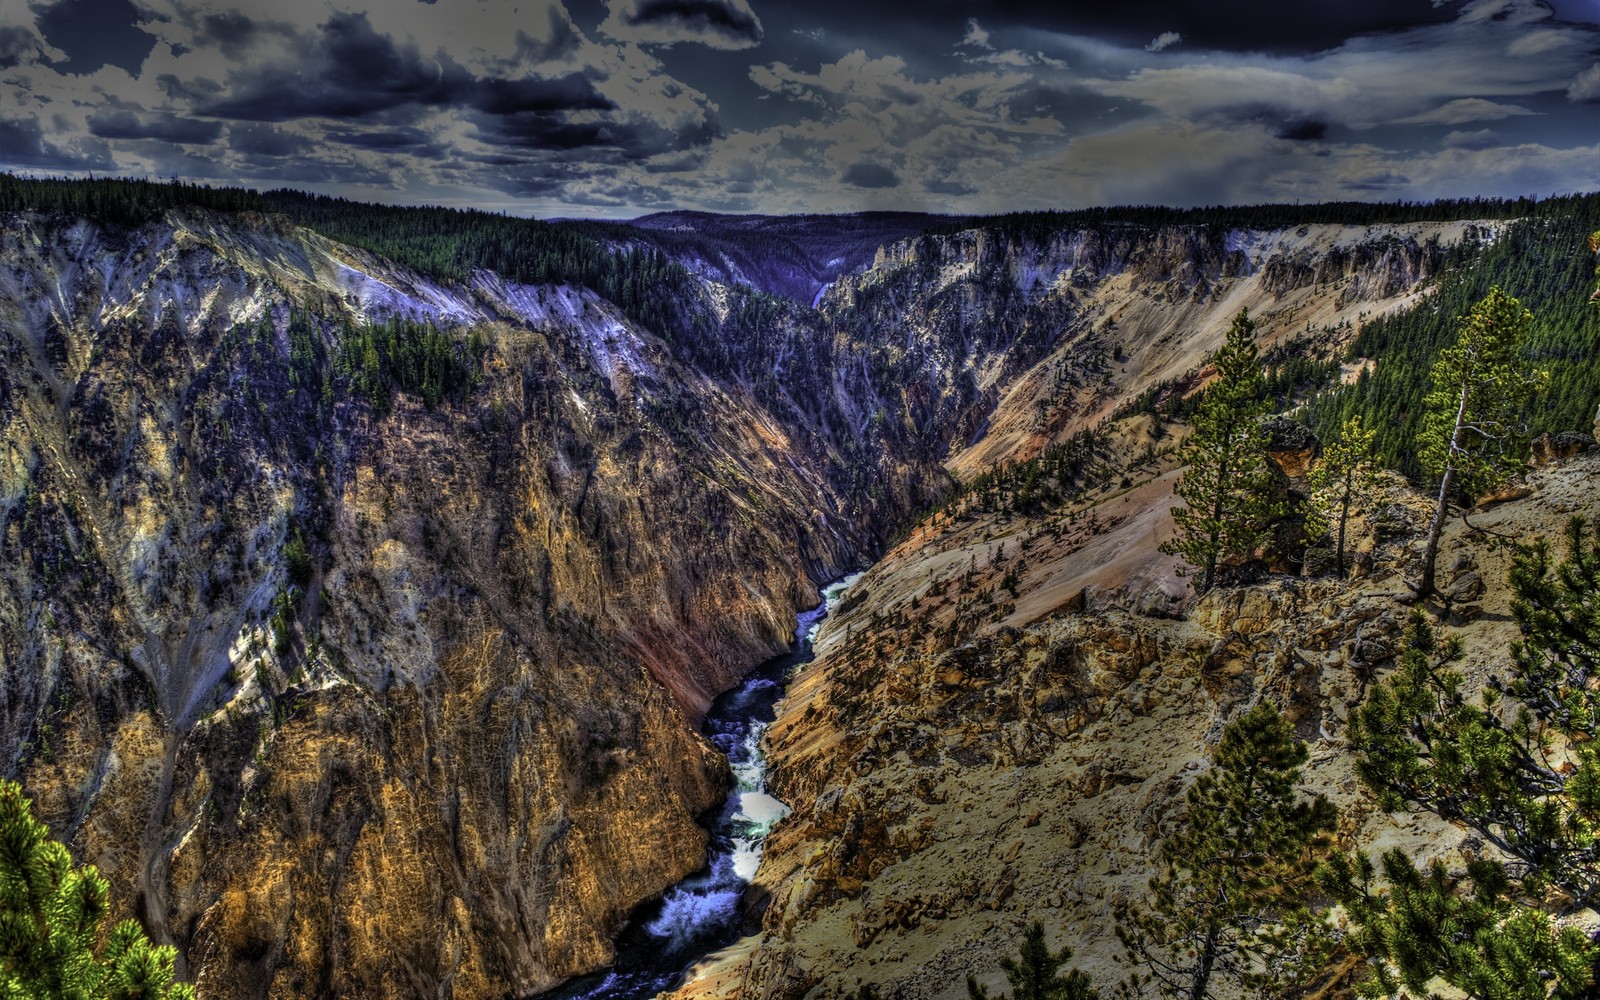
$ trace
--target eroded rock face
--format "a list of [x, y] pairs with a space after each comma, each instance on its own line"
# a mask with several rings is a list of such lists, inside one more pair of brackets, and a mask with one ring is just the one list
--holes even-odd
[[1539, 467], [1567, 460], [1597, 448], [1595, 438], [1587, 434], [1569, 431], [1552, 435], [1548, 433], [1542, 434], [1532, 442], [1529, 463], [1535, 467]]
[[[1460, 241], [1493, 239], [1497, 224], [1418, 223], [1398, 226], [1311, 225], [1292, 229], [1223, 231], [1201, 226], [1104, 225], [1079, 228], [978, 227], [955, 233], [925, 235], [883, 246], [871, 270], [839, 278], [819, 300], [825, 313], [853, 332], [868, 330], [884, 345], [883, 362], [919, 372], [908, 387], [906, 404], [922, 407], [916, 424], [948, 450], [948, 468], [964, 481], [1009, 461], [1025, 461], [1072, 433], [1093, 428], [1148, 391], [1163, 398], [1190, 393], [1211, 376], [1205, 365], [1241, 308], [1256, 320], [1263, 355], [1281, 346], [1303, 351], [1311, 340], [1317, 357], [1331, 357], [1353, 337], [1360, 323], [1406, 305], [1441, 264], [1445, 247]], [[923, 406], [928, 395], [947, 405]]]
[[1308, 493], [1307, 477], [1321, 452], [1321, 444], [1311, 430], [1298, 421], [1280, 417], [1265, 421], [1262, 426], [1267, 436], [1267, 455], [1289, 481], [1291, 488], [1302, 495]]
[[[867, 982], [894, 996], [962, 997], [967, 973], [998, 985], [997, 957], [1013, 952], [1026, 924], [1040, 919], [1102, 983], [1123, 979], [1112, 911], [1147, 891], [1153, 853], [1227, 719], [1259, 697], [1274, 697], [1320, 754], [1313, 782], [1349, 810], [1350, 823], [1406, 845], [1435, 846], [1460, 833], [1423, 818], [1396, 832], [1363, 800], [1348, 764], [1331, 749], [1373, 675], [1393, 657], [1406, 612], [1394, 602], [1427, 500], [1394, 489], [1361, 544], [1361, 585], [1265, 578], [1292, 565], [1250, 561], [1257, 585], [1226, 586], [1196, 607], [1179, 563], [1156, 548], [1168, 535], [1180, 431], [1151, 414], [1118, 418], [1118, 406], [1148, 390], [1181, 395], [1204, 383], [1204, 361], [1242, 305], [1258, 322], [1264, 351], [1320, 324], [1326, 348], [1341, 342], [1364, 310], [1394, 308], [1440, 260], [1440, 244], [1461, 236], [1420, 227], [1397, 237], [1336, 225], [1273, 233], [1058, 233], [1048, 239], [978, 231], [887, 246], [871, 272], [839, 282], [823, 302], [843, 315], [878, 309], [896, 341], [938, 345], [954, 368], [976, 339], [994, 334], [994, 314], [1055, 331], [1041, 339], [1013, 338], [1009, 354], [973, 379], [995, 408], [952, 453], [951, 466], [965, 477], [1035, 456], [1080, 428], [1098, 427], [1096, 459], [1115, 472], [1057, 503], [1027, 503], [1002, 486], [990, 499], [967, 499], [925, 520], [858, 583], [824, 630], [817, 659], [793, 685], [769, 734], [775, 787], [796, 810], [769, 838], [755, 894], [769, 900], [759, 937], [703, 965], [678, 997], [846, 998]], [[1319, 448], [1303, 427], [1275, 427], [1273, 455], [1285, 490], [1302, 490]], [[1285, 551], [1303, 549], [1302, 531], [1288, 524]]]
[[[485, 274], [465, 286], [440, 285], [275, 221], [194, 213], [126, 231], [31, 215], [6, 218], [0, 257], [0, 745], [53, 828], [111, 879], [116, 903], [186, 955], [186, 971], [208, 996], [500, 996], [537, 991], [604, 963], [627, 911], [703, 864], [706, 835], [693, 819], [720, 799], [727, 767], [693, 725], [714, 694], [788, 640], [794, 610], [817, 600], [811, 579], [838, 575], [871, 547], [872, 517], [856, 510], [831, 444], [679, 362], [663, 342], [587, 291], [515, 286]], [[474, 329], [486, 344], [481, 384], [463, 400], [430, 410], [402, 392], [382, 418], [329, 372], [342, 318], [382, 320], [396, 315]], [[291, 331], [290, 309], [327, 318]]]
[[[1278, 703], [1312, 751], [1304, 786], [1328, 795], [1341, 811], [1341, 831], [1369, 850], [1399, 849], [1457, 865], [1476, 848], [1467, 831], [1427, 814], [1385, 814], [1362, 791], [1345, 744], [1350, 713], [1398, 652], [1409, 607], [1398, 599], [1420, 551], [1420, 537], [1405, 526], [1425, 515], [1429, 499], [1391, 481], [1379, 505], [1384, 535], [1367, 537], [1378, 518], [1360, 520], [1356, 535], [1368, 543], [1368, 573], [1357, 582], [1274, 578], [1257, 585], [1216, 588], [1174, 621], [1139, 615], [1136, 593], [1090, 611], [1079, 590], [1063, 583], [1058, 606], [1027, 616], [1012, 612], [996, 585], [1018, 571], [1023, 579], [1018, 606], [1046, 580], [1091, 577], [1096, 559], [1070, 531], [1054, 543], [1026, 519], [968, 509], [927, 524], [864, 576], [820, 636], [818, 658], [798, 677], [770, 732], [775, 784], [796, 811], [771, 835], [757, 881], [771, 899], [758, 938], [703, 966], [676, 997], [848, 998], [865, 982], [908, 996], [960, 998], [969, 972], [989, 987], [1004, 986], [997, 959], [1014, 952], [1028, 923], [1043, 921], [1052, 945], [1071, 944], [1075, 963], [1104, 985], [1127, 976], [1115, 932], [1114, 907], [1147, 894], [1154, 854], [1228, 719], [1263, 697]], [[1450, 623], [1468, 651], [1460, 665], [1471, 687], [1502, 669], [1516, 628], [1508, 621], [1507, 552], [1452, 523], [1444, 541], [1446, 580], [1487, 613]], [[1535, 474], [1530, 495], [1475, 516], [1485, 528], [1526, 537], [1554, 534], [1572, 513], [1599, 514], [1590, 487], [1597, 463], [1587, 455]], [[1082, 522], [1083, 509], [1070, 505], [1051, 515]], [[1091, 491], [1079, 504], [1105, 506]], [[1129, 578], [1156, 579], [1148, 568]]]

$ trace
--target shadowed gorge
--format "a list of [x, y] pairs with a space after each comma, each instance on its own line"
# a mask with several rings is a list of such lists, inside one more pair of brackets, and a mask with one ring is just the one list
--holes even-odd
[[[816, 434], [804, 443], [738, 386], [719, 387], [591, 293], [560, 286], [524, 287], [481, 272], [472, 285], [441, 286], [268, 218], [191, 212], [130, 228], [59, 216], [12, 216], [6, 231], [6, 701], [8, 756], [31, 781], [47, 823], [69, 822], [124, 904], [182, 950], [203, 990], [486, 995], [537, 990], [604, 961], [625, 912], [702, 864], [706, 837], [693, 818], [720, 800], [726, 766], [691, 726], [714, 695], [788, 640], [793, 610], [815, 602], [815, 586], [871, 551], [873, 516], [855, 508], [843, 461]], [[428, 405], [418, 391], [430, 349], [469, 371], [471, 384]], [[397, 342], [422, 331], [389, 318], [429, 321], [448, 336], [414, 351]], [[383, 413], [366, 390], [383, 382]]]
[[[1587, 234], [1600, 227], [1600, 197], [1174, 211], [1151, 209], [965, 219], [890, 214], [774, 220], [672, 212], [625, 224], [539, 223], [480, 213], [378, 207], [292, 194], [0, 177], [0, 752], [53, 832], [109, 880], [113, 904], [181, 953], [180, 973], [205, 997], [530, 997], [612, 966], [629, 917], [707, 865], [711, 818], [736, 777], [701, 721], [756, 665], [787, 652], [825, 584], [869, 566], [839, 599], [764, 736], [775, 809], [735, 886], [744, 937], [695, 966], [675, 997], [842, 998], [872, 984], [886, 997], [962, 997], [969, 972], [989, 985], [1034, 918], [1107, 988], [1121, 976], [1113, 907], [1147, 891], [1156, 846], [1226, 723], [1269, 698], [1310, 748], [1307, 782], [1338, 805], [1347, 842], [1460, 860], [1475, 849], [1461, 828], [1426, 812], [1390, 819], [1355, 779], [1349, 716], [1395, 661], [1429, 506], [1413, 452], [1428, 368], [1463, 309], [1500, 284], [1535, 309], [1527, 354], [1552, 369], [1548, 391], [1525, 416], [1535, 467], [1526, 481], [1448, 528], [1435, 611], [1468, 639], [1475, 692], [1515, 638], [1506, 537], [1555, 536], [1571, 514], [1594, 516], [1600, 339]], [[1243, 309], [1256, 322], [1274, 489], [1305, 498], [1325, 444], [1352, 413], [1380, 429], [1381, 483], [1351, 524], [1352, 579], [1336, 578], [1301, 523], [1285, 524], [1206, 595], [1160, 545], [1172, 535], [1173, 485], [1225, 331]], [[1353, 972], [1330, 967], [1326, 984], [1348, 996]]]

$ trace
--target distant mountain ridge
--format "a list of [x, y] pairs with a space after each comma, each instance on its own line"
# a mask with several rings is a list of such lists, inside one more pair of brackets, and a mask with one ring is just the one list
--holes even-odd
[[[619, 225], [675, 258], [700, 276], [730, 284], [743, 284], [808, 305], [814, 305], [823, 289], [843, 275], [859, 272], [869, 267], [879, 246], [919, 234], [931, 228], [960, 223], [961, 217], [921, 213], [869, 212], [834, 215], [727, 215], [694, 211], [671, 211], [647, 215]], [[598, 234], [615, 238], [615, 229], [609, 225], [577, 224]]]

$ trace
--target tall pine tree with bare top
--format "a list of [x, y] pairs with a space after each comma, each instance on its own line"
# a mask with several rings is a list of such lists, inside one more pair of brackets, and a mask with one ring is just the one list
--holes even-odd
[[1183, 556], [1198, 572], [1197, 591], [1204, 594], [1214, 585], [1221, 558], [1248, 554], [1262, 542], [1272, 521], [1286, 513], [1286, 502], [1275, 489], [1266, 450], [1267, 435], [1259, 419], [1267, 410], [1263, 389], [1263, 375], [1255, 342], [1256, 325], [1243, 310], [1233, 320], [1224, 345], [1210, 358], [1218, 376], [1206, 389], [1183, 454], [1188, 467], [1173, 492], [1184, 504], [1172, 508], [1176, 535], [1162, 546], [1162, 551]]
[[1432, 388], [1426, 397], [1420, 456], [1426, 468], [1439, 478], [1439, 490], [1424, 550], [1420, 579], [1412, 585], [1419, 598], [1428, 598], [1436, 589], [1436, 562], [1444, 522], [1457, 495], [1476, 496], [1504, 483], [1516, 468], [1527, 433], [1517, 423], [1533, 394], [1545, 383], [1545, 376], [1521, 356], [1523, 341], [1534, 319], [1518, 300], [1495, 287], [1461, 321], [1457, 342], [1442, 350], [1430, 373]]

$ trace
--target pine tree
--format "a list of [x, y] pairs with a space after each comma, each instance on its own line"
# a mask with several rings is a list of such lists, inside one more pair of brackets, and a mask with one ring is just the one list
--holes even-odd
[[[1075, 969], [1062, 973], [1061, 969], [1072, 957], [1072, 950], [1064, 945], [1059, 952], [1051, 952], [1045, 941], [1043, 923], [1035, 922], [1027, 930], [1017, 959], [1002, 958], [1000, 963], [1011, 989], [1010, 1000], [1093, 1000], [1097, 995], [1087, 974]], [[966, 980], [970, 1000], [991, 1000], [991, 995], [970, 974]], [[1003, 996], [993, 1000], [1003, 1000]]]
[[1376, 867], [1365, 854], [1332, 858], [1323, 881], [1355, 926], [1347, 942], [1368, 957], [1369, 979], [1357, 988], [1362, 997], [1432, 996], [1429, 986], [1437, 977], [1464, 992], [1472, 1000], [1583, 1000], [1592, 996], [1600, 948], [1574, 926], [1560, 927], [1548, 914], [1515, 903], [1507, 894], [1515, 888], [1502, 863], [1484, 858], [1470, 863], [1464, 878], [1454, 877], [1436, 860], [1423, 872], [1398, 848], [1381, 857], [1385, 884], [1379, 886]]
[[1321, 921], [1306, 905], [1317, 862], [1328, 846], [1324, 834], [1334, 826], [1334, 808], [1325, 798], [1300, 799], [1295, 786], [1309, 752], [1274, 706], [1264, 702], [1228, 724], [1216, 750], [1213, 769], [1190, 787], [1183, 824], [1160, 846], [1161, 873], [1151, 882], [1154, 898], [1146, 909], [1119, 907], [1117, 931], [1130, 961], [1140, 967], [1121, 988], [1125, 996], [1147, 995], [1198, 1000], [1219, 995], [1218, 981], [1226, 982], [1228, 993], [1243, 988], [1255, 995], [1273, 995], [1295, 978], [1308, 978], [1322, 963], [1327, 937]]
[[1509, 579], [1516, 597], [1511, 610], [1524, 638], [1512, 650], [1517, 669], [1508, 691], [1556, 730], [1587, 743], [1600, 739], [1600, 584], [1600, 528], [1593, 527], [1582, 517], [1572, 517], [1566, 528], [1568, 557], [1552, 568], [1549, 544], [1542, 539], [1516, 547]]
[[1592, 909], [1600, 886], [1600, 755], [1593, 750], [1593, 722], [1567, 729], [1563, 707], [1594, 696], [1588, 691], [1543, 687], [1544, 682], [1519, 674], [1509, 686], [1521, 703], [1513, 712], [1502, 694], [1508, 686], [1497, 681], [1484, 691], [1482, 706], [1467, 700], [1463, 676], [1448, 666], [1461, 656], [1459, 639], [1439, 640], [1423, 611], [1413, 610], [1399, 667], [1352, 716], [1350, 745], [1360, 756], [1356, 770], [1388, 810], [1417, 806], [1472, 826], [1499, 849], [1517, 861], [1516, 876], [1537, 885], [1552, 884]]
[[1516, 424], [1529, 399], [1546, 379], [1521, 356], [1522, 343], [1534, 317], [1515, 299], [1495, 287], [1461, 321], [1457, 341], [1442, 351], [1430, 371], [1432, 388], [1425, 398], [1425, 414], [1419, 454], [1425, 468], [1439, 478], [1439, 493], [1426, 542], [1420, 579], [1413, 587], [1421, 599], [1434, 594], [1438, 547], [1446, 515], [1458, 492], [1476, 496], [1502, 483], [1510, 476], [1527, 433]]
[[1349, 516], [1354, 506], [1369, 501], [1377, 481], [1377, 471], [1371, 457], [1376, 431], [1364, 427], [1360, 414], [1354, 414], [1341, 426], [1338, 436], [1325, 447], [1320, 460], [1311, 473], [1313, 513], [1308, 519], [1308, 535], [1318, 537], [1330, 530], [1334, 530], [1336, 569], [1341, 579], [1345, 574], [1346, 531]]
[[1213, 586], [1221, 557], [1248, 554], [1260, 543], [1272, 521], [1286, 513], [1285, 503], [1277, 497], [1266, 452], [1267, 437], [1258, 420], [1264, 414], [1263, 377], [1255, 344], [1255, 325], [1243, 310], [1234, 319], [1223, 346], [1210, 359], [1218, 375], [1204, 392], [1183, 457], [1188, 467], [1173, 492], [1185, 505], [1172, 507], [1176, 535], [1161, 547], [1163, 552], [1182, 555], [1200, 574], [1197, 589], [1203, 594]]
[[74, 867], [66, 847], [50, 837], [48, 829], [32, 816], [31, 806], [19, 784], [0, 779], [0, 996], [11, 998], [58, 998], [62, 1000], [193, 1000], [191, 986], [173, 983], [176, 950], [169, 946], [153, 947], [137, 923], [126, 920], [112, 930], [105, 946], [97, 955], [96, 941], [108, 911], [108, 885], [93, 866]]
[[1540, 907], [1558, 889], [1570, 908], [1600, 913], [1600, 737], [1596, 685], [1600, 669], [1600, 534], [1576, 517], [1567, 527], [1568, 555], [1555, 566], [1545, 541], [1516, 546], [1510, 578], [1522, 641], [1513, 646], [1511, 681], [1492, 678], [1478, 705], [1467, 699], [1463, 677], [1448, 665], [1460, 655], [1459, 639], [1439, 640], [1423, 611], [1414, 608], [1399, 668], [1352, 717], [1351, 745], [1360, 755], [1356, 770], [1388, 809], [1421, 807], [1476, 829], [1507, 860], [1485, 859], [1470, 864], [1465, 880], [1455, 880], [1436, 863], [1425, 877], [1405, 857], [1384, 857], [1388, 891], [1374, 889], [1374, 865], [1362, 856], [1333, 864], [1329, 886], [1361, 927], [1355, 939], [1376, 961], [1370, 995], [1393, 995], [1402, 987], [1415, 990], [1434, 976], [1484, 1000], [1590, 997], [1599, 982], [1600, 946], [1572, 928], [1561, 928]]

